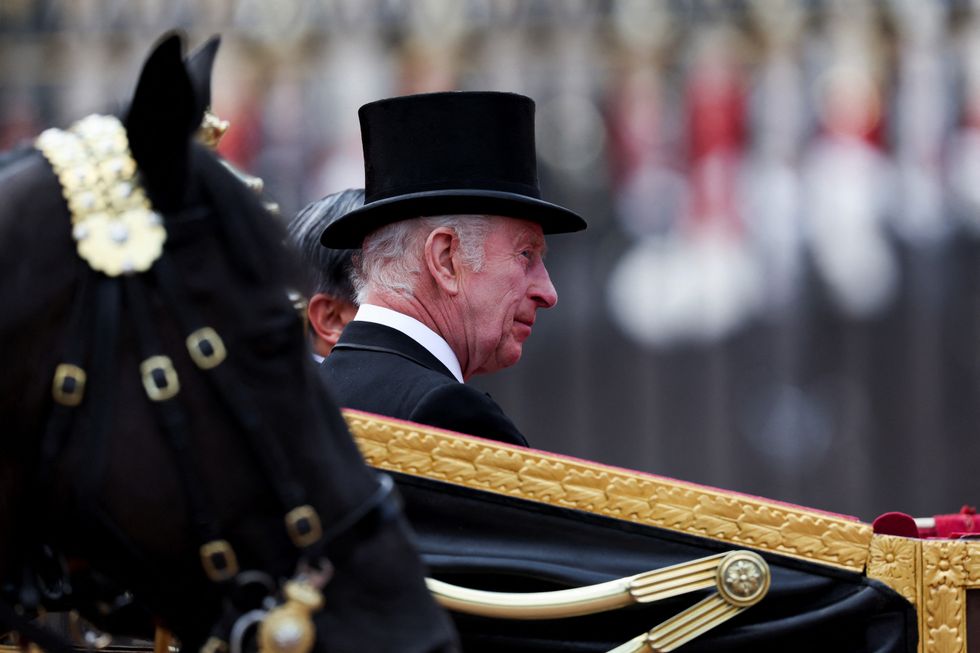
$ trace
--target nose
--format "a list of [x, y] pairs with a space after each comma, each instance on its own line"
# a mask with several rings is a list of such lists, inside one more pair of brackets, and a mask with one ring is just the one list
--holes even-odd
[[550, 278], [550, 276], [543, 262], [536, 269], [535, 277], [530, 287], [530, 295], [539, 308], [552, 308], [557, 302], [557, 292]]

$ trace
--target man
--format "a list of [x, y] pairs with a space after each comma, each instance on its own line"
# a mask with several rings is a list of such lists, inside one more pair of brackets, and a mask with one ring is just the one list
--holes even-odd
[[356, 283], [361, 307], [322, 367], [340, 405], [526, 446], [525, 437], [489, 396], [464, 384], [471, 376], [494, 372], [518, 362], [539, 308], [551, 308], [558, 300], [544, 263], [545, 234], [584, 230], [586, 222], [572, 212], [539, 199], [534, 143], [534, 102], [516, 94], [455, 92], [400, 97], [367, 104], [360, 111], [366, 178], [365, 205], [337, 219], [325, 228], [321, 242], [328, 247], [361, 247]]
[[320, 245], [320, 237], [326, 225], [335, 219], [361, 206], [364, 200], [364, 189], [347, 189], [324, 197], [301, 210], [288, 224], [288, 236], [300, 255], [305, 279], [304, 296], [308, 298], [306, 311], [311, 333], [314, 358], [321, 362], [330, 352], [336, 343], [344, 326], [354, 317], [357, 309], [356, 298], [351, 278], [353, 249], [328, 249]]

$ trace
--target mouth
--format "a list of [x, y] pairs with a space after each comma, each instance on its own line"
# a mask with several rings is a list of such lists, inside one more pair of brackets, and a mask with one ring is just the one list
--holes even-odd
[[523, 336], [526, 338], [531, 333], [535, 320], [533, 317], [529, 319], [521, 319], [515, 318], [514, 323], [515, 327], [517, 327], [519, 332], [523, 332]]

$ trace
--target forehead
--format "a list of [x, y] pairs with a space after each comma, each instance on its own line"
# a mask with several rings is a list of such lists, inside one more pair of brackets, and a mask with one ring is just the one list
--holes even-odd
[[529, 247], [545, 248], [545, 240], [542, 228], [539, 224], [527, 220], [500, 216], [490, 216], [492, 225], [491, 240], [505, 246]]

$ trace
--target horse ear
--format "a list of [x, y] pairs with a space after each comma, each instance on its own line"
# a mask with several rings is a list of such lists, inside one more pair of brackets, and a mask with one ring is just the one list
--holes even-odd
[[188, 172], [188, 157], [190, 138], [200, 124], [202, 116], [182, 55], [182, 40], [178, 34], [172, 33], [161, 40], [144, 64], [125, 123], [131, 151], [140, 170], [151, 201], [159, 211], [166, 212], [177, 209], [183, 202]]
[[221, 41], [221, 37], [216, 34], [186, 58], [186, 66], [194, 91], [196, 102], [195, 111], [202, 113], [211, 106], [211, 82], [213, 66]]

